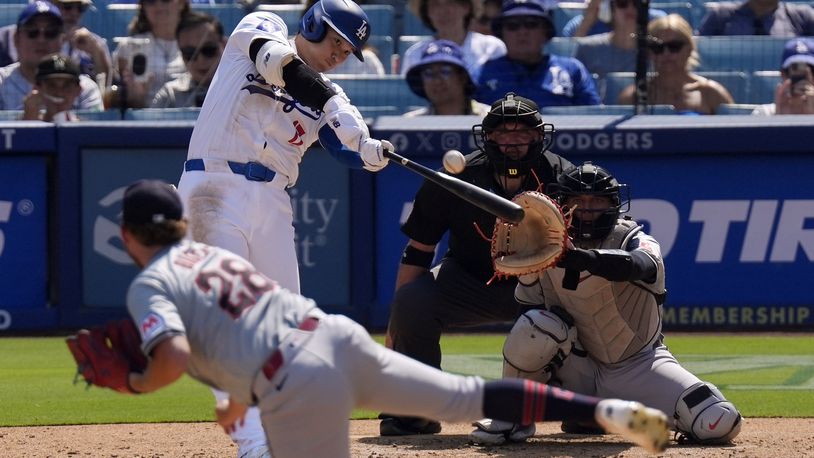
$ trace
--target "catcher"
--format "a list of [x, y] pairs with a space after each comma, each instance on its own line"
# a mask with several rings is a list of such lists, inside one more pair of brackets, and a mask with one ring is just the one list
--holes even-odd
[[[533, 308], [517, 320], [504, 343], [504, 377], [520, 377], [553, 384], [580, 393], [603, 397], [609, 396], [633, 399], [662, 410], [674, 421], [673, 427], [683, 439], [698, 443], [725, 443], [737, 436], [742, 425], [742, 416], [713, 384], [702, 381], [682, 367], [664, 344], [661, 332], [662, 305], [666, 295], [664, 265], [658, 242], [631, 219], [619, 216], [630, 208], [627, 188], [602, 168], [588, 162], [565, 171], [549, 194], [556, 198], [556, 204], [542, 194], [526, 194], [515, 199], [526, 208], [526, 216], [518, 227], [497, 222], [493, 244], [495, 270], [504, 274], [520, 276], [515, 299]], [[534, 424], [521, 425], [485, 419], [476, 423], [470, 438], [480, 443], [498, 444], [508, 441], [522, 441], [535, 433]], [[603, 432], [594, 425], [564, 422], [563, 431], [576, 433]], [[574, 244], [563, 234], [570, 218], [562, 215], [557, 204], [572, 215], [569, 231]]]

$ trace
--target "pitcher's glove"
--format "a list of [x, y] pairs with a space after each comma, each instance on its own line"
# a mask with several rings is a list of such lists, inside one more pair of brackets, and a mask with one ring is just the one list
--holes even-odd
[[81, 375], [88, 384], [112, 389], [123, 393], [138, 394], [129, 384], [129, 372], [143, 372], [147, 365], [147, 360], [140, 347], [141, 337], [132, 320], [126, 319], [117, 321], [111, 321], [102, 326], [95, 326], [90, 329], [83, 329], [66, 338], [67, 345], [77, 364], [77, 373], [74, 381]]
[[568, 238], [568, 227], [570, 220], [553, 200], [545, 194], [534, 191], [527, 191], [511, 199], [525, 210], [525, 216], [521, 222], [516, 224], [509, 223], [497, 218], [491, 243], [491, 252], [495, 274], [501, 277], [526, 275], [539, 272], [554, 266], [563, 255]]

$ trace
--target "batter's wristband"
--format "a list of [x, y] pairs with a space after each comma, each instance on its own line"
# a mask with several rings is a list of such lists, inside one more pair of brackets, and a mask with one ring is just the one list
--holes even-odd
[[411, 265], [426, 268], [424, 269], [429, 269], [434, 258], [434, 252], [429, 252], [421, 250], [411, 245], [407, 245], [401, 257], [401, 264]]

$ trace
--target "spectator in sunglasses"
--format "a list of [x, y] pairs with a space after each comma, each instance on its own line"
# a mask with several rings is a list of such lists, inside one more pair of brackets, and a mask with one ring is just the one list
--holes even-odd
[[541, 107], [552, 106], [597, 105], [601, 102], [592, 76], [581, 62], [571, 57], [544, 54], [544, 46], [555, 34], [552, 18], [544, 0], [506, 0], [503, 5], [502, 13], [493, 23], [494, 31], [506, 44], [507, 54], [484, 64], [478, 81], [475, 99], [485, 103], [498, 99], [508, 92], [514, 92], [535, 102]]
[[411, 68], [407, 70], [406, 81], [412, 91], [419, 96], [428, 100], [429, 106], [406, 113], [405, 116], [411, 117], [425, 115], [477, 115], [483, 118], [488, 112], [490, 106], [474, 101], [471, 97], [475, 90], [475, 86], [466, 69], [461, 49], [453, 42], [446, 40], [435, 40], [426, 44], [423, 50], [421, 60]]
[[111, 77], [110, 72], [112, 65], [111, 55], [106, 40], [80, 24], [85, 12], [94, 5], [92, 0], [56, 0], [55, 3], [59, 8], [63, 18], [66, 37], [62, 53], [71, 57], [78, 62], [82, 72], [94, 78], [101, 87], [106, 87], [106, 78]]
[[809, 2], [796, 3], [792, 2], [782, 2], [778, 0], [747, 0], [742, 2], [724, 2], [707, 5], [707, 12], [702, 20], [698, 30], [698, 35], [767, 35], [783, 37], [804, 36], [814, 36], [814, 9]]
[[757, 106], [751, 114], [758, 115], [793, 114], [814, 114], [814, 38], [794, 38], [786, 43], [782, 56], [780, 72], [782, 79], [775, 89], [774, 103]]
[[[63, 21], [60, 11], [55, 5], [43, 0], [37, 0], [24, 8], [18, 18], [13, 39], [18, 55], [18, 62], [0, 68], [0, 110], [23, 110], [24, 100], [32, 93], [36, 79], [37, 67], [43, 58], [60, 51], [64, 37], [63, 28]], [[79, 79], [81, 90], [73, 105], [75, 110], [98, 110], [102, 108], [101, 94], [99, 88], [93, 80], [83, 74]]]
[[181, 76], [186, 70], [185, 64], [176, 41], [176, 30], [183, 17], [190, 13], [189, 0], [139, 0], [139, 11], [129, 26], [129, 36], [120, 42], [113, 54], [120, 81], [126, 87], [127, 107], [137, 108], [149, 106], [159, 89], [167, 82]]
[[151, 104], [153, 108], [201, 107], [210, 83], [220, 60], [226, 41], [222, 24], [214, 17], [208, 14], [193, 11], [183, 17], [176, 30], [176, 40], [186, 67], [187, 71], [178, 78], [168, 82], [158, 91]]
[[[481, 66], [488, 60], [504, 55], [506, 51], [505, 45], [499, 38], [475, 32], [469, 30], [470, 25], [480, 14], [481, 0], [410, 0], [409, 5], [410, 12], [421, 19], [422, 23], [433, 31], [433, 40], [440, 39], [452, 41], [460, 47], [463, 53], [463, 58], [472, 79], [477, 82]], [[421, 53], [425, 46], [430, 40], [425, 40], [414, 45], [407, 49], [401, 59], [401, 75], [406, 75], [407, 69], [412, 68], [421, 58]]]
[[[632, 15], [634, 24], [637, 12], [636, 4], [635, 0], [590, 0], [585, 8], [584, 13], [576, 16], [567, 22], [563, 28], [561, 35], [565, 37], [582, 37], [606, 33], [616, 28], [615, 17], [620, 13], [624, 13], [624, 15]], [[665, 11], [659, 9], [649, 8], [649, 20], [653, 20], [668, 15]]]
[[[610, 30], [602, 33], [585, 35], [582, 31], [577, 30], [577, 47], [574, 55], [596, 78], [598, 90], [604, 102], [605, 98], [605, 74], [612, 72], [630, 72], [635, 70], [637, 51], [637, 45], [635, 35], [638, 11], [634, 0], [610, 0]], [[605, 25], [605, 22], [597, 21], [594, 5], [600, 1], [593, 0], [586, 11], [586, 19], [581, 23], [588, 28], [592, 23]], [[667, 14], [659, 14], [659, 18]]]
[[[702, 77], [691, 71], [698, 66], [698, 55], [693, 38], [691, 25], [679, 15], [672, 14], [650, 22], [648, 28], [650, 38], [649, 53], [656, 74], [648, 79], [648, 90], [647, 99], [649, 104], [673, 105], [679, 114], [715, 114], [719, 105], [735, 103], [732, 96], [724, 86], [713, 80]], [[635, 83], [623, 89], [619, 97], [619, 104], [633, 104], [635, 96]]]
[[492, 22], [501, 14], [502, 4], [502, 0], [483, 0], [480, 15], [470, 23], [470, 30], [479, 33], [486, 35], [493, 35]]

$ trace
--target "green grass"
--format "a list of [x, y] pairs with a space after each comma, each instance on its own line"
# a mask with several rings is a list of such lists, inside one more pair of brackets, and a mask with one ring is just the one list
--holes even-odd
[[[148, 422], [184, 422], [209, 421], [213, 419], [213, 398], [208, 388], [188, 377], [159, 392], [141, 396], [127, 396], [93, 387], [86, 390], [84, 383], [72, 384], [75, 367], [62, 338], [0, 338], [0, 426]], [[717, 385], [739, 408], [746, 417], [814, 417], [814, 356], [812, 335], [724, 335], [720, 336], [682, 334], [669, 336], [666, 343], [682, 364], [701, 378]], [[500, 377], [502, 335], [446, 335], [441, 341], [445, 370], [494, 378]], [[353, 418], [375, 418], [376, 412], [358, 410], [353, 413]], [[382, 336], [374, 336], [379, 343], [383, 341]]]

